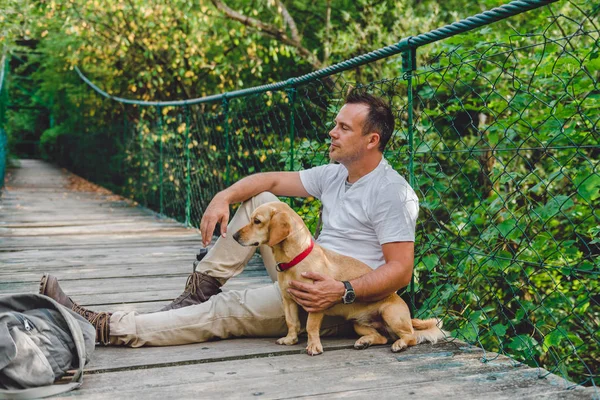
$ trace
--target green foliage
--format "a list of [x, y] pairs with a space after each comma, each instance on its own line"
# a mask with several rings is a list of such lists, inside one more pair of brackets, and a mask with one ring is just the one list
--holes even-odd
[[[530, 364], [543, 366], [551, 371], [567, 374], [571, 380], [584, 383], [596, 379], [600, 310], [597, 295], [600, 290], [597, 278], [600, 268], [597, 228], [600, 222], [596, 206], [600, 193], [600, 176], [598, 172], [598, 114], [595, 105], [595, 92], [600, 78], [595, 62], [598, 45], [596, 24], [573, 3], [563, 3], [561, 11], [538, 17], [547, 20], [545, 34], [511, 35], [511, 46], [502, 41], [503, 30], [487, 30], [484, 41], [480, 32], [447, 40], [440, 44], [440, 56], [417, 72], [418, 134], [415, 145], [415, 180], [422, 197], [419, 242], [427, 244], [417, 259], [416, 275], [422, 303], [419, 313], [428, 314], [432, 309], [440, 311], [455, 336], [480, 343], [487, 349], [498, 349]], [[566, 39], [566, 32], [578, 32]]]
[[8, 140], [9, 146], [13, 147], [15, 142], [17, 137], [26, 137], [29, 132], [34, 132], [36, 128], [36, 119], [30, 114], [15, 112], [9, 109], [6, 113], [6, 118], [7, 122], [3, 128], [8, 132]]
[[56, 160], [64, 158], [64, 154], [61, 154], [61, 150], [64, 150], [61, 142], [64, 137], [68, 135], [69, 132], [65, 130], [65, 125], [58, 125], [44, 131], [40, 138], [40, 146], [43, 158], [49, 160]]

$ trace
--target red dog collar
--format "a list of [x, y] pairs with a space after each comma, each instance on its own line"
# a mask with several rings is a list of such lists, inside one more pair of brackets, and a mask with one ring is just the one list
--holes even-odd
[[278, 263], [276, 267], [277, 271], [282, 272], [289, 269], [293, 267], [305, 259], [310, 253], [313, 250], [314, 246], [314, 242], [311, 238], [311, 242], [308, 248], [306, 249], [288, 263]]

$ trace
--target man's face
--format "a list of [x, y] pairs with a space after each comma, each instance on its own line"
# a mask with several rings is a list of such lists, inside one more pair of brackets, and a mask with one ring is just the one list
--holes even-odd
[[329, 150], [330, 159], [338, 162], [341, 164], [346, 164], [357, 160], [363, 155], [366, 150], [370, 135], [363, 135], [363, 126], [369, 110], [368, 105], [364, 104], [345, 104], [340, 110], [335, 120], [335, 126], [329, 133], [331, 140], [331, 144]]

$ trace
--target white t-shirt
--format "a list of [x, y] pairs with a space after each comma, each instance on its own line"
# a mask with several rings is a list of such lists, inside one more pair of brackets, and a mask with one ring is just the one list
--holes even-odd
[[360, 260], [374, 269], [385, 263], [381, 245], [392, 242], [410, 241], [414, 242], [416, 221], [419, 209], [418, 198], [406, 180], [401, 176], [383, 159], [373, 171], [354, 182], [347, 191], [345, 185], [348, 175], [347, 169], [342, 164], [330, 164], [300, 171], [301, 182], [308, 193], [321, 200], [323, 207], [322, 221], [323, 225], [317, 241], [323, 247]]

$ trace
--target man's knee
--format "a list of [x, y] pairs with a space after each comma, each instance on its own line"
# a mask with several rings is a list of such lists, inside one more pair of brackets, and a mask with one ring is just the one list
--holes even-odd
[[265, 203], [269, 203], [273, 201], [279, 201], [279, 199], [273, 193], [269, 192], [262, 192], [251, 198], [249, 202], [250, 202], [253, 211], [254, 210]]
[[[244, 202], [243, 202], [241, 206], [236, 213], [236, 217], [240, 213], [246, 217], [250, 217], [251, 213], [257, 208], [263, 204], [280, 200], [273, 194], [269, 192], [262, 192]], [[246, 221], [242, 221], [242, 225], [245, 225]], [[243, 226], [239, 226], [238, 229], [242, 227]]]
[[266, 203], [275, 201], [279, 201], [279, 199], [275, 195], [270, 192], [262, 192], [252, 198], [252, 202], [256, 208], [258, 206]]

